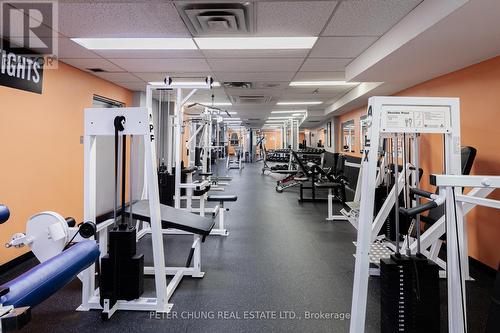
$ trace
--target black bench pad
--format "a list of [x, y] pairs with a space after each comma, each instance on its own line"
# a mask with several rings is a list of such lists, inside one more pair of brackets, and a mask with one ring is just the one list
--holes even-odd
[[336, 188], [341, 186], [342, 184], [334, 182], [316, 182], [315, 185], [315, 187], [322, 188]]
[[225, 194], [220, 194], [222, 195], [216, 194], [212, 194], [214, 195], [208, 195], [207, 200], [207, 201], [218, 202], [222, 202], [237, 201], [237, 195]]
[[213, 174], [212, 172], [208, 172], [204, 173], [205, 172], [198, 172], [200, 173], [196, 173], [200, 176], [206, 176], [204, 177], [208, 176], [212, 176]]
[[[215, 224], [213, 219], [194, 214], [187, 211], [174, 208], [166, 205], [160, 204], [162, 228], [165, 229], [172, 228], [205, 236], [209, 235]], [[133, 219], [150, 222], [150, 217], [149, 200], [141, 200], [136, 202], [132, 206], [132, 215]]]
[[287, 174], [294, 175], [298, 173], [300, 171], [296, 170], [271, 170], [272, 173], [281, 174]]

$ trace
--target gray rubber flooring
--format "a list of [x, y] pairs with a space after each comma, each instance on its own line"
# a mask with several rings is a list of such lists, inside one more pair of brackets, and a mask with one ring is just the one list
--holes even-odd
[[[208, 237], [202, 248], [202, 266], [207, 275], [202, 279], [184, 278], [171, 300], [174, 306], [170, 315], [154, 317], [144, 312], [118, 312], [108, 321], [102, 321], [98, 311], [76, 312], [80, 299], [80, 281], [74, 281], [33, 310], [31, 323], [22, 331], [27, 332], [199, 332], [347, 332], [349, 325], [355, 248], [352, 243], [356, 236], [354, 228], [347, 222], [326, 222], [326, 203], [297, 203], [297, 189], [291, 189], [281, 194], [275, 192], [273, 179], [260, 173], [261, 164], [247, 164], [242, 172], [231, 170], [230, 174], [233, 178], [225, 193], [238, 193], [238, 202], [228, 204], [227, 223], [230, 234], [228, 238]], [[468, 286], [469, 324], [470, 332], [482, 332], [486, 321], [493, 278], [483, 273], [476, 273], [477, 280]], [[168, 265], [183, 265], [187, 258], [192, 236], [166, 236], [166, 255]], [[370, 280], [366, 332], [379, 332], [379, 294], [377, 277]], [[145, 255], [147, 263], [153, 261], [149, 243], [146, 238], [138, 247]], [[33, 261], [24, 264], [17, 270], [2, 277], [4, 281], [32, 265]], [[154, 289], [153, 278], [146, 278], [145, 287], [148, 295]], [[446, 328], [445, 306], [443, 302], [443, 328]], [[444, 280], [442, 298], [446, 296]]]

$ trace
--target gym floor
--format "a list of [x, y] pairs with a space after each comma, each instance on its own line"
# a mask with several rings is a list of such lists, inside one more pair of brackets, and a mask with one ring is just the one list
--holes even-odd
[[[238, 201], [227, 205], [230, 209], [227, 215], [229, 238], [208, 237], [202, 248], [202, 266], [207, 275], [202, 279], [184, 278], [171, 300], [174, 305], [170, 316], [156, 318], [145, 312], [118, 312], [108, 321], [101, 321], [99, 311], [75, 312], [80, 302], [80, 281], [74, 281], [33, 310], [31, 321], [23, 332], [93, 332], [97, 331], [116, 332], [301, 332], [348, 332], [349, 321], [346, 317], [350, 313], [355, 248], [352, 242], [356, 239], [355, 229], [347, 222], [326, 222], [326, 203], [297, 203], [297, 189], [289, 189], [281, 194], [275, 192], [273, 178], [261, 175], [261, 163], [246, 164], [243, 171], [231, 170], [232, 181], [225, 192], [238, 194]], [[470, 332], [482, 332], [487, 318], [494, 277], [471, 267], [475, 282], [468, 282], [468, 319]], [[166, 256], [169, 265], [183, 265], [187, 258], [192, 236], [166, 236]], [[366, 332], [379, 332], [379, 298], [377, 277], [370, 280]], [[34, 258], [1, 277], [2, 281], [12, 278], [36, 263]], [[148, 241], [141, 241], [139, 248], [145, 255], [147, 264], [153, 261]], [[153, 278], [145, 278], [145, 295], [155, 290]], [[442, 302], [442, 331], [446, 331], [446, 303]], [[273, 313], [266, 312], [267, 319], [247, 319], [252, 315], [263, 315], [264, 311], [273, 311], [278, 318], [272, 319]], [[320, 317], [322, 313], [337, 313], [337, 318], [327, 319], [318, 317], [307, 319], [307, 315]], [[442, 301], [446, 297], [446, 285], [443, 279], [441, 286]], [[215, 318], [199, 319], [201, 315]], [[293, 319], [280, 318], [297, 316]]]

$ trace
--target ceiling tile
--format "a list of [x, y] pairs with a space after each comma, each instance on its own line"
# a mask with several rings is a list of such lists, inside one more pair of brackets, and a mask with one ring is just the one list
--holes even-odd
[[71, 37], [191, 37], [172, 3], [161, 1], [118, 1], [114, 2], [85, 1], [61, 1], [58, 6], [59, 16], [59, 31], [66, 36]]
[[307, 72], [299, 71], [295, 76], [292, 81], [303, 81], [324, 80], [345, 80], [345, 73], [343, 72], [329, 72], [325, 71], [317, 72]]
[[295, 72], [216, 72], [215, 74], [219, 80], [224, 82], [231, 81], [246, 81], [250, 82], [263, 81], [273, 81], [280, 82], [284, 81], [287, 82], [291, 80], [295, 74]]
[[146, 86], [144, 83], [138, 82], [116, 82], [116, 84], [132, 91], [145, 91]]
[[210, 72], [210, 69], [207, 63], [204, 59], [189, 59], [184, 59], [109, 59], [115, 64], [130, 72], [157, 72], [160, 70], [167, 74], [170, 72], [177, 72], [181, 71], [186, 72]]
[[201, 51], [197, 50], [96, 50], [95, 52], [101, 56], [105, 58], [114, 59], [136, 59], [141, 58], [146, 59], [150, 59], [191, 58], [205, 58]]
[[58, 40], [58, 57], [61, 58], [101, 58], [97, 53], [93, 52], [82, 47], [76, 43], [67, 38], [61, 37]]
[[310, 50], [296, 49], [294, 50], [204, 50], [203, 52], [207, 58], [305, 58]]
[[[337, 94], [319, 94], [315, 95], [309, 94], [302, 94], [286, 93], [281, 96], [280, 101], [325, 101], [332, 98], [333, 97], [339, 95]], [[299, 106], [302, 107], [307, 107], [307, 105], [303, 106]]]
[[257, 3], [257, 34], [261, 36], [318, 36], [329, 18], [337, 3], [336, 1], [298, 1], [290, 2], [284, 1], [276, 2], [261, 2]]
[[355, 58], [360, 54], [378, 39], [377, 37], [320, 37], [310, 54], [310, 57], [327, 58]]
[[381, 36], [419, 4], [422, 0], [358, 0], [354, 1], [345, 1], [341, 2], [332, 20], [328, 25], [322, 35], [325, 36]]
[[297, 71], [304, 60], [301, 58], [286, 58], [282, 59], [268, 58], [260, 58], [256, 59], [207, 59], [212, 69], [217, 72], [236, 72], [234, 71], [247, 72], [259, 71], [261, 72], [284, 71]]
[[[354, 88], [354, 86], [327, 86], [305, 87], [298, 87], [294, 86], [287, 89], [287, 93], [300, 94], [308, 94], [309, 96], [324, 95], [334, 95], [347, 92]], [[316, 91], [317, 93], [313, 92]]]
[[245, 95], [256, 95], [275, 96], [279, 96], [283, 93], [284, 89], [236, 89], [238, 88], [229, 89], [225, 89], [226, 94], [234, 96]]
[[139, 82], [145, 85], [144, 81], [141, 79], [127, 72], [104, 72], [100, 73], [92, 73], [95, 75], [109, 81], [114, 82]]
[[88, 68], [99, 68], [105, 71], [110, 72], [122, 72], [123, 70], [119, 67], [112, 63], [104, 59], [67, 59], [61, 58], [60, 61], [72, 66], [83, 70], [88, 71]]
[[300, 70], [303, 71], [345, 71], [345, 67], [352, 61], [352, 59], [346, 58], [308, 58], [302, 66]]

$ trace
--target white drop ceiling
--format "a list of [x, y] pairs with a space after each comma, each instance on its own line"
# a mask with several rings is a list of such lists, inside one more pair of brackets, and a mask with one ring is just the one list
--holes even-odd
[[[229, 1], [107, 0], [96, 1], [76, 0], [59, 0], [59, 56], [61, 61], [85, 71], [91, 68], [101, 68], [107, 72], [94, 74], [133, 91], [144, 91], [148, 81], [160, 81], [167, 75], [174, 77], [203, 77], [210, 75], [220, 82], [233, 81], [252, 82], [255, 89], [214, 88], [215, 102], [230, 102], [232, 95], [261, 95], [271, 97], [271, 101], [264, 105], [232, 105], [228, 110], [237, 111], [240, 118], [260, 118], [262, 123], [272, 110], [289, 108], [275, 105], [279, 101], [322, 101], [324, 104], [307, 107], [311, 115], [308, 120], [324, 120], [326, 114], [335, 110], [332, 106], [343, 102], [351, 94], [354, 99], [366, 97], [365, 89], [356, 89], [352, 86], [330, 87], [289, 87], [290, 81], [341, 80], [346, 79], [346, 67], [352, 68], [350, 78], [362, 83], [367, 76], [372, 81], [377, 81], [377, 73], [387, 78], [387, 63], [371, 58], [373, 68], [379, 63], [386, 65], [378, 71], [367, 72], [360, 62], [368, 54], [390, 34], [400, 36], [395, 29], [403, 29], [407, 19], [425, 4], [429, 6], [453, 7], [453, 2], [467, 2], [467, 0], [404, 0], [268, 1], [264, 0], [242, 1]], [[251, 9], [250, 36], [273, 37], [290, 36], [294, 37], [309, 36], [319, 37], [311, 50], [191, 50], [167, 51], [88, 50], [69, 40], [77, 37], [194, 37], [179, 14], [186, 3], [198, 4], [207, 3], [239, 3]], [[210, 92], [194, 95], [194, 100], [210, 103]], [[429, 15], [422, 11], [420, 19], [424, 22]], [[481, 0], [486, 3], [499, 0]], [[407, 64], [414, 72], [419, 70]], [[359, 95], [356, 91], [363, 91], [364, 95]], [[478, 0], [470, 0], [477, 5]]]

